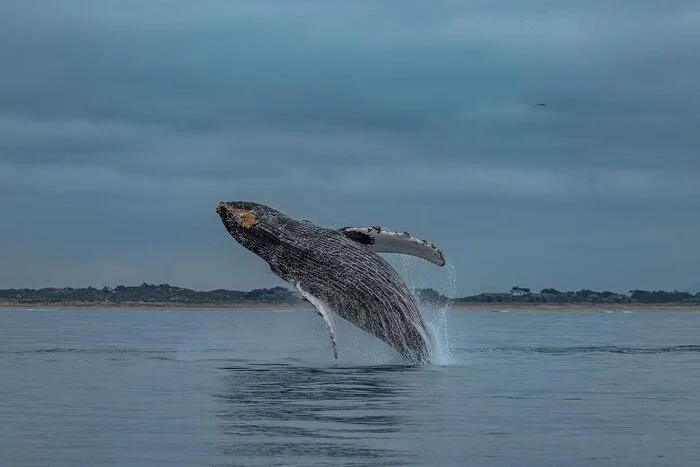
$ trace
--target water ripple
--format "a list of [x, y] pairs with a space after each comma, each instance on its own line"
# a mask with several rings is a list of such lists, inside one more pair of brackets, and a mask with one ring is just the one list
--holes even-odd
[[515, 353], [530, 353], [541, 354], [564, 355], [591, 353], [635, 354], [685, 353], [700, 352], [700, 345], [679, 345], [675, 346], [649, 347], [613, 346], [582, 346], [560, 347], [525, 347], [521, 346], [507, 347], [500, 347], [464, 349], [457, 350], [468, 353], [490, 353], [494, 352]]
[[376, 447], [376, 440], [407, 429], [412, 426], [400, 404], [388, 403], [410, 398], [411, 387], [401, 384], [401, 376], [417, 370], [408, 366], [328, 367], [308, 367], [276, 363], [239, 365], [223, 367], [226, 391], [212, 395], [221, 405], [217, 414], [220, 432], [230, 437], [231, 442], [221, 446], [220, 451], [233, 457], [251, 456], [264, 458], [322, 456], [330, 458], [352, 460], [354, 465], [406, 465], [405, 452]]

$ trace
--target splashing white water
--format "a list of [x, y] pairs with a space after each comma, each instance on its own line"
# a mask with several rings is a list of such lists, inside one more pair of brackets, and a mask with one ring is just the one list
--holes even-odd
[[[419, 308], [426, 325], [431, 341], [433, 349], [433, 363], [439, 365], [449, 365], [455, 363], [453, 356], [448, 327], [448, 313], [451, 309], [453, 304], [452, 298], [437, 310], [430, 310], [431, 306], [421, 301], [420, 297], [416, 296], [419, 302]], [[425, 281], [421, 274], [420, 268], [422, 260], [409, 256], [401, 255], [397, 268], [409, 287], [414, 291], [425, 287]], [[456, 293], [456, 271], [454, 265], [448, 262], [441, 270], [445, 272], [440, 286], [434, 287], [438, 292], [447, 297], [454, 297]]]
[[[448, 365], [454, 363], [452, 347], [448, 330], [448, 313], [452, 307], [453, 303], [451, 299], [432, 314], [432, 319], [428, 319], [426, 312], [422, 311], [424, 317], [433, 343], [433, 360], [435, 364], [442, 365]], [[456, 292], [456, 271], [453, 265], [449, 263], [445, 265], [446, 276], [445, 285], [446, 290], [440, 292], [447, 297], [454, 297]]]

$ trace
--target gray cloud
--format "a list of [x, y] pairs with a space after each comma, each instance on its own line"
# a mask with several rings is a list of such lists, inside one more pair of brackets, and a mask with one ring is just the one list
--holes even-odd
[[[221, 199], [256, 199], [329, 224], [390, 223], [448, 245], [456, 264], [467, 270], [459, 290], [508, 288], [515, 279], [534, 286], [583, 287], [599, 281], [600, 288], [682, 286], [697, 282], [699, 260], [687, 232], [698, 232], [700, 200], [700, 137], [695, 127], [700, 118], [700, 55], [700, 9], [695, 2], [498, 2], [354, 2], [346, 4], [282, 2], [232, 4], [228, 2], [65, 1], [36, 8], [30, 2], [0, 1], [0, 207], [19, 221], [0, 235], [13, 251], [0, 254], [0, 261], [15, 265], [0, 280], [8, 285], [40, 285], [48, 281], [160, 281], [159, 274], [186, 285], [242, 286], [271, 280], [254, 259], [232, 247], [222, 233], [211, 208]], [[51, 199], [54, 243], [47, 244], [40, 215]], [[605, 262], [602, 251], [622, 266], [603, 275], [591, 258]], [[243, 262], [255, 277], [220, 259], [222, 251]], [[91, 267], [75, 267], [78, 256], [92, 258]], [[584, 238], [577, 218], [591, 225]], [[670, 245], [686, 252], [675, 256]]]

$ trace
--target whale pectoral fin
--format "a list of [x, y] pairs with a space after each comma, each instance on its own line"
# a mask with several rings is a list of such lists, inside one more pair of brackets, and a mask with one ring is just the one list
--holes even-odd
[[343, 233], [350, 239], [362, 244], [366, 245], [373, 251], [380, 253], [393, 253], [404, 254], [418, 257], [442, 267], [447, 263], [443, 252], [438, 246], [416, 238], [405, 232], [401, 233], [385, 230], [377, 226], [371, 227], [345, 227], [339, 230]]
[[337, 361], [338, 356], [337, 351], [336, 339], [333, 324], [330, 319], [330, 311], [326, 304], [303, 289], [299, 283], [295, 283], [294, 285], [300, 293], [304, 300], [312, 304], [317, 312], [323, 319], [329, 328], [330, 336], [334, 357]]

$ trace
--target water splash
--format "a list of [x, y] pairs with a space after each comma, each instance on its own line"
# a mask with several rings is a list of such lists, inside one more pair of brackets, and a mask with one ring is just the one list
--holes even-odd
[[[432, 319], [426, 319], [428, 328], [434, 348], [434, 363], [440, 365], [448, 365], [454, 363], [453, 354], [453, 350], [450, 338], [448, 326], [448, 313], [451, 309], [454, 301], [450, 299], [433, 314]], [[445, 265], [446, 271], [445, 290], [440, 292], [447, 297], [454, 297], [456, 292], [456, 271], [453, 265], [449, 263]], [[426, 312], [421, 312], [424, 316]]]
[[[449, 331], [448, 315], [453, 305], [454, 300], [450, 299], [438, 309], [430, 309], [434, 307], [422, 301], [415, 291], [425, 287], [426, 280], [421, 273], [422, 260], [411, 256], [400, 255], [397, 268], [409, 287], [413, 291], [419, 303], [419, 308], [427, 328], [433, 348], [433, 363], [439, 365], [449, 365], [455, 363], [453, 348], [450, 338]], [[441, 269], [444, 273], [440, 286], [432, 287], [445, 297], [454, 297], [456, 293], [456, 268], [449, 262]], [[431, 270], [430, 275], [434, 275]]]

